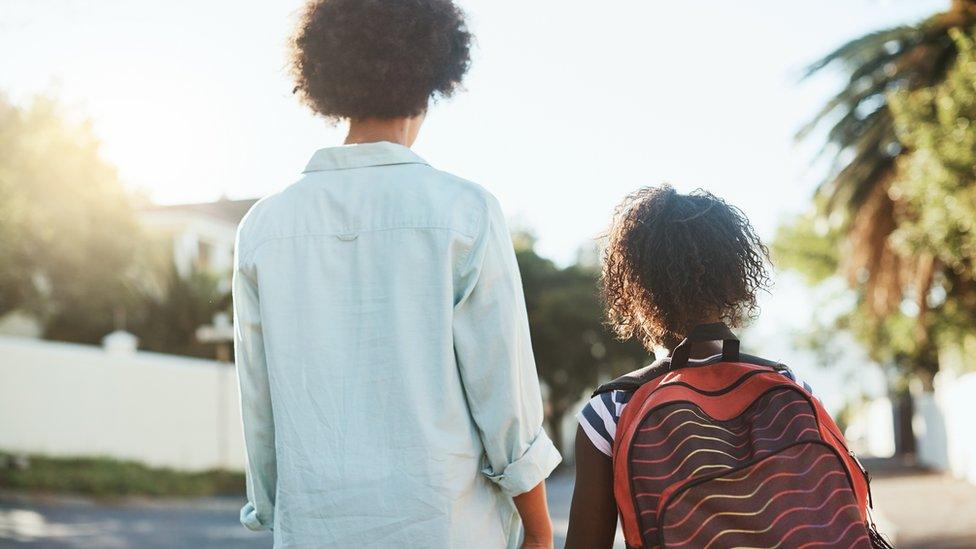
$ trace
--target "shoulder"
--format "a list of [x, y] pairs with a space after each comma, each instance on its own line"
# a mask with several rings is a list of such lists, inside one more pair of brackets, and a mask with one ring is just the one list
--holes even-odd
[[596, 449], [607, 456], [611, 456], [616, 427], [621, 414], [633, 395], [633, 391], [623, 390], [612, 390], [595, 395], [587, 402], [577, 416], [581, 428]]
[[236, 251], [238, 259], [247, 256], [256, 243], [260, 241], [262, 233], [267, 232], [262, 227], [267, 226], [275, 211], [282, 201], [284, 190], [258, 200], [248, 211], [238, 225], [236, 236]]
[[[388, 166], [367, 175], [376, 183], [369, 186], [370, 198], [377, 209], [390, 208], [397, 210], [383, 217], [421, 220], [427, 223], [449, 227], [469, 237], [474, 237], [483, 232], [490, 219], [501, 212], [498, 200], [483, 186], [470, 180], [425, 164], [403, 164]], [[361, 186], [355, 192], [362, 193]]]
[[813, 390], [812, 386], [808, 384], [805, 380], [798, 376], [792, 369], [785, 365], [778, 369], [780, 373], [792, 381], [797, 385], [801, 387], [812, 396], [815, 396]]
[[427, 175], [421, 184], [425, 198], [424, 203], [437, 212], [436, 216], [449, 218], [448, 223], [457, 228], [470, 239], [472, 245], [493, 232], [510, 238], [505, 214], [499, 199], [482, 185], [456, 175], [423, 165]]
[[489, 191], [481, 185], [453, 174], [433, 168], [428, 168], [431, 172], [431, 184], [435, 186], [436, 190], [443, 193], [459, 206], [467, 208], [472, 212], [478, 213], [485, 219], [497, 214], [501, 214], [502, 210], [499, 200]]
[[449, 172], [426, 166], [432, 181], [443, 187], [451, 189], [459, 194], [467, 196], [473, 199], [484, 203], [494, 199], [489, 191], [479, 184]]

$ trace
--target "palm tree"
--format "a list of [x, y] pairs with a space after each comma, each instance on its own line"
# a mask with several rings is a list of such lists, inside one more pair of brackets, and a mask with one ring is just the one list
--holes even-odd
[[[901, 212], [898, 198], [888, 191], [898, 168], [897, 159], [906, 150], [897, 137], [888, 100], [890, 92], [932, 86], [942, 81], [956, 57], [957, 49], [950, 35], [950, 29], [968, 29], [976, 23], [976, 0], [953, 0], [948, 10], [934, 15], [915, 25], [905, 25], [874, 32], [850, 41], [812, 64], [806, 69], [805, 78], [829, 68], [840, 66], [848, 75], [846, 84], [797, 135], [797, 139], [810, 139], [821, 127], [827, 131], [821, 154], [832, 154], [833, 164], [829, 176], [815, 191], [820, 216], [833, 220], [849, 246], [843, 266], [852, 284], [863, 290], [863, 304], [869, 317], [881, 318], [898, 308], [910, 287], [925, 317], [927, 293], [938, 265], [930, 255], [907, 257], [895, 250], [889, 238], [898, 225]], [[918, 337], [927, 338], [922, 329]]]
[[[831, 154], [833, 162], [829, 176], [819, 185], [814, 196], [817, 212], [845, 242], [840, 266], [861, 298], [855, 317], [866, 319], [869, 347], [891, 347], [884, 321], [897, 312], [906, 296], [913, 295], [918, 306], [911, 357], [896, 351], [896, 369], [913, 375], [929, 386], [939, 367], [927, 297], [938, 272], [946, 274], [932, 254], [908, 255], [897, 249], [891, 237], [902, 221], [912, 215], [891, 188], [899, 169], [898, 159], [907, 149], [899, 140], [888, 100], [893, 92], [930, 87], [943, 82], [958, 53], [950, 32], [954, 29], [968, 30], [976, 24], [976, 0], [952, 0], [949, 10], [934, 15], [914, 25], [905, 25], [873, 32], [842, 45], [806, 68], [806, 78], [829, 68], [839, 67], [848, 74], [846, 84], [796, 136], [801, 140], [817, 135], [819, 130], [827, 131], [820, 154]], [[895, 391], [900, 415], [897, 440], [899, 452], [913, 452], [912, 397], [903, 386]]]

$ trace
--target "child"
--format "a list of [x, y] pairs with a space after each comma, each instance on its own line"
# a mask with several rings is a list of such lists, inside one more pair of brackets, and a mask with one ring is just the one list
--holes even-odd
[[273, 529], [276, 548], [427, 547], [515, 547], [521, 535], [523, 547], [551, 547], [553, 541], [543, 482], [561, 459], [542, 428], [543, 410], [515, 253], [499, 203], [482, 187], [436, 169], [411, 150], [431, 99], [455, 92], [469, 64], [470, 36], [460, 10], [449, 0], [313, 0], [304, 12], [294, 43], [295, 88], [304, 103], [323, 118], [350, 123], [345, 145], [316, 151], [298, 182], [259, 202], [240, 224], [234, 278], [236, 349], [248, 466], [248, 500], [240, 520], [251, 529]]
[[[668, 185], [634, 192], [616, 209], [601, 277], [609, 324], [621, 338], [638, 337], [649, 350], [665, 347], [671, 357], [605, 386], [580, 412], [576, 446], [577, 477], [566, 548], [600, 549], [613, 546], [619, 510], [628, 547], [777, 546], [825, 545], [817, 536], [830, 531], [839, 547], [863, 547], [866, 542], [866, 481], [855, 466], [828, 416], [785, 366], [738, 353], [738, 342], [727, 326], [737, 326], [757, 312], [757, 292], [768, 287], [768, 252], [741, 211], [704, 190], [683, 196]], [[776, 476], [769, 473], [781, 462], [823, 468], [824, 485], [793, 491], [786, 480], [802, 476], [787, 470]], [[721, 492], [746, 477], [759, 483], [730, 496]], [[794, 491], [824, 502], [819, 509], [793, 497]], [[764, 513], [786, 509], [752, 529], [749, 516], [765, 521]], [[837, 530], [808, 528], [809, 524], [848, 525]], [[756, 474], [727, 475], [754, 467]], [[847, 471], [851, 484], [844, 483], [841, 471]], [[753, 505], [749, 497], [766, 498]]]

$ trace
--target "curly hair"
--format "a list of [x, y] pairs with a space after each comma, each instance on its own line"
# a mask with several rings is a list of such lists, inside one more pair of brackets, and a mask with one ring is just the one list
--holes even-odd
[[291, 67], [296, 85], [294, 91], [313, 111], [329, 119], [393, 118], [415, 116], [425, 111], [433, 97], [449, 97], [457, 89], [469, 67], [472, 36], [468, 31], [462, 11], [449, 0], [313, 0], [304, 9], [292, 44]]
[[601, 284], [606, 306], [608, 324], [622, 340], [637, 336], [648, 350], [658, 345], [670, 346], [680, 341], [692, 327], [709, 320], [720, 319], [732, 326], [740, 325], [746, 318], [757, 315], [757, 291], [769, 288], [768, 262], [769, 253], [742, 211], [708, 192], [699, 190], [687, 195], [678, 194], [670, 185], [643, 188], [628, 196], [616, 209], [604, 256]]

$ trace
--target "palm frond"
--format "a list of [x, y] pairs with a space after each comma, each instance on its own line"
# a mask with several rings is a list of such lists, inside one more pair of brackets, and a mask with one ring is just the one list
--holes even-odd
[[818, 190], [818, 194], [826, 194], [825, 206], [828, 212], [843, 210], [852, 213], [862, 205], [865, 198], [878, 183], [880, 177], [893, 168], [899, 144], [893, 138], [894, 133], [892, 117], [889, 108], [885, 106], [875, 111], [862, 127], [857, 129], [857, 138], [851, 143], [846, 151], [850, 158], [839, 157], [835, 163], [833, 175], [829, 179], [829, 185], [822, 185]]
[[804, 69], [801, 80], [811, 77], [827, 67], [837, 62], [850, 66], [857, 67], [861, 65], [866, 58], [874, 57], [879, 52], [885, 52], [888, 45], [893, 42], [908, 42], [918, 34], [919, 30], [918, 26], [902, 25], [892, 28], [876, 31], [850, 41], [832, 51], [810, 64]]
[[[892, 40], [858, 55], [859, 63], [851, 69], [846, 85], [798, 131], [795, 137], [799, 140], [804, 139], [833, 112], [842, 107], [851, 110], [857, 109], [866, 101], [872, 100], [875, 96], [903, 86], [913, 87], [929, 85], [943, 76], [955, 57], [956, 51], [947, 29], [941, 26], [929, 25], [924, 32], [919, 30], [911, 34], [903, 33], [901, 40]], [[890, 47], [885, 44], [897, 43]], [[900, 32], [904, 27], [897, 28]]]
[[[897, 226], [894, 203], [888, 195], [886, 185], [879, 185], [873, 188], [854, 217], [848, 236], [850, 251], [846, 259], [846, 269], [852, 284], [864, 285], [866, 303], [872, 315], [880, 318], [894, 311], [900, 303], [902, 294], [903, 268], [904, 261], [893, 248], [889, 238]], [[886, 182], [890, 182], [890, 172], [882, 178]]]
[[846, 87], [831, 99], [795, 134], [795, 139], [799, 141], [804, 140], [827, 118], [842, 108], [849, 112], [855, 112], [858, 106], [876, 97], [885, 93], [888, 87], [888, 83], [884, 81], [873, 81], [868, 84]]
[[796, 133], [796, 140], [808, 139], [819, 126], [830, 121], [823, 145], [813, 159], [832, 151], [835, 156], [828, 180], [818, 187], [817, 194], [828, 197], [822, 202], [830, 212], [841, 208], [850, 213], [856, 210], [879, 182], [878, 178], [893, 168], [894, 158], [902, 151], [887, 105], [887, 95], [897, 89], [927, 86], [942, 79], [956, 56], [956, 47], [948, 32], [963, 21], [976, 20], [949, 13], [933, 16], [917, 25], [896, 27], [875, 32], [849, 42], [808, 66], [807, 77], [833, 64], [841, 63], [849, 72], [846, 84]]

